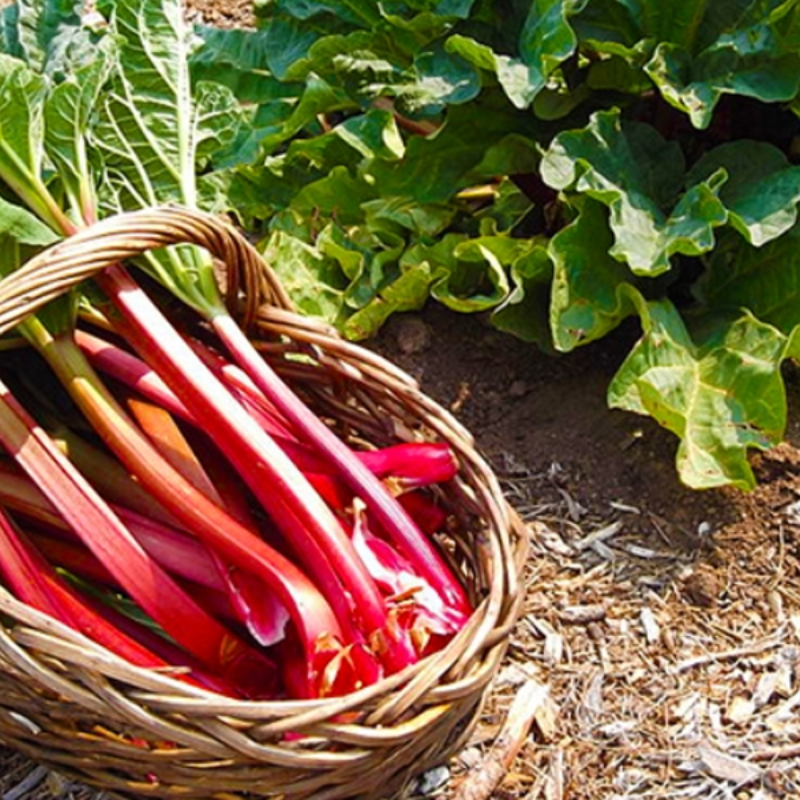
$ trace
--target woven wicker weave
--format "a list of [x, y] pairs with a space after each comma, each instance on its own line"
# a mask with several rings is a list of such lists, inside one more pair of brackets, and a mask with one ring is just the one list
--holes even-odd
[[[518, 579], [525, 552], [525, 531], [502, 497], [496, 479], [475, 451], [471, 437], [447, 412], [425, 396], [405, 373], [365, 349], [342, 340], [333, 329], [293, 313], [289, 299], [259, 255], [231, 225], [215, 217], [172, 207], [126, 214], [103, 221], [44, 252], [0, 284], [0, 331], [7, 331], [40, 306], [113, 263], [167, 244], [190, 242], [206, 248], [225, 265], [229, 302], [269, 359], [316, 408], [344, 431], [378, 445], [430, 435], [450, 441], [461, 463], [460, 476], [441, 491], [457, 522], [445, 548], [477, 607], [466, 628], [441, 651], [397, 675], [346, 697], [312, 701], [243, 702], [202, 691], [162, 674], [132, 665], [0, 591], [0, 741], [85, 783], [122, 795], [163, 797], [388, 798], [400, 794], [413, 776], [458, 751], [479, 715], [487, 690], [504, 654], [521, 595]], [[304, 359], [282, 359], [291, 352], [303, 353]]]

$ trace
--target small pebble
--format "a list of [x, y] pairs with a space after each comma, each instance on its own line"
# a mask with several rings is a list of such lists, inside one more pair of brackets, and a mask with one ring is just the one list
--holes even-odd
[[519, 399], [525, 396], [528, 392], [528, 386], [523, 380], [515, 380], [510, 385], [508, 391], [509, 398]]
[[450, 779], [450, 769], [446, 766], [439, 766], [431, 769], [422, 774], [417, 780], [415, 788], [414, 795], [423, 797], [431, 795], [438, 790], [444, 788]]
[[412, 355], [424, 352], [431, 344], [431, 330], [425, 321], [418, 317], [406, 317], [397, 319], [395, 329], [395, 338], [399, 349], [405, 355]]

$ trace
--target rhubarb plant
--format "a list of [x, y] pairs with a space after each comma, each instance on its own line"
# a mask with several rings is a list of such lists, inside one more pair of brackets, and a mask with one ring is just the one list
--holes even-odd
[[608, 404], [652, 417], [679, 437], [677, 464], [682, 480], [692, 487], [754, 486], [747, 451], [774, 446], [784, 434], [787, 408], [780, 366], [798, 356], [797, 206], [800, 196], [797, 142], [800, 131], [800, 4], [794, 0], [526, 0], [501, 5], [473, 0], [436, 3], [401, 1], [360, 10], [348, 3], [278, 0], [257, 3], [256, 31], [199, 30], [205, 44], [191, 58], [196, 76], [223, 79], [248, 110], [247, 123], [217, 162], [234, 170], [227, 193], [243, 224], [261, 233], [263, 248], [303, 311], [329, 319], [355, 340], [373, 334], [392, 313], [420, 308], [430, 298], [458, 312], [488, 311], [495, 326], [549, 351], [567, 352], [604, 337], [624, 323], [641, 337], [608, 388]]

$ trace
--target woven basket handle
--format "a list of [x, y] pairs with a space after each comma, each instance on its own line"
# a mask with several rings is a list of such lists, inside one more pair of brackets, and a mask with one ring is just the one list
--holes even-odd
[[225, 296], [229, 308], [236, 313], [246, 328], [254, 320], [259, 307], [265, 302], [292, 310], [291, 301], [274, 274], [254, 247], [227, 221], [207, 213], [177, 206], [166, 206], [118, 214], [100, 221], [43, 251], [0, 282], [0, 335], [13, 328], [41, 307], [109, 266], [152, 250], [174, 244], [193, 244], [201, 247], [226, 265], [227, 270]]

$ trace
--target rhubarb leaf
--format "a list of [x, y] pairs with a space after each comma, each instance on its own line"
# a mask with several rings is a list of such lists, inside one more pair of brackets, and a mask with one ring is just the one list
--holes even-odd
[[553, 277], [550, 310], [551, 333], [556, 349], [566, 353], [577, 346], [600, 338], [613, 329], [626, 317], [635, 311], [627, 296], [627, 287], [634, 276], [627, 267], [609, 255], [613, 241], [605, 210], [597, 201], [587, 198], [580, 205], [580, 212], [576, 220], [556, 234], [550, 241], [549, 252], [553, 265]]
[[706, 270], [694, 287], [695, 297], [705, 305], [713, 309], [728, 310], [747, 308], [759, 319], [776, 327], [789, 336], [800, 322], [800, 230], [796, 225], [791, 231], [759, 248], [743, 243], [738, 236], [731, 234], [721, 239], [720, 245], [706, 262]]
[[94, 44], [91, 30], [82, 23], [84, 3], [79, 0], [17, 0], [18, 13], [15, 22], [17, 47], [13, 54], [19, 56], [38, 72], [59, 80], [79, 66], [94, 61], [93, 48]]
[[512, 103], [519, 109], [528, 108], [545, 86], [548, 79], [559, 66], [576, 52], [578, 39], [569, 21], [587, 5], [588, 0], [533, 0], [522, 24], [518, 44], [518, 55], [512, 56], [495, 52], [493, 48], [472, 38], [457, 34], [450, 37], [447, 42], [447, 49], [458, 54], [478, 68], [493, 72]]
[[192, 30], [182, 21], [182, 9], [179, 3], [168, 0], [147, 0], [141, 3], [125, 2], [115, 3], [114, 32], [123, 38], [113, 87], [106, 95], [94, 139], [103, 154], [109, 180], [117, 190], [115, 198], [104, 198], [118, 208], [139, 207], [172, 201], [196, 207], [198, 203], [197, 174], [203, 170], [214, 150], [224, 148], [235, 136], [240, 116], [239, 108], [231, 92], [221, 85], [200, 84], [193, 95], [187, 63], [193, 48]]
[[676, 462], [681, 479], [693, 489], [726, 485], [752, 489], [755, 480], [746, 456], [749, 448], [767, 449], [780, 441], [786, 422], [786, 401], [780, 366], [787, 353], [787, 338], [773, 327], [758, 320], [746, 311], [734, 315], [710, 316], [696, 322], [699, 332], [693, 337], [675, 307], [667, 299], [646, 303], [640, 298], [638, 302], [644, 330], [642, 338], [620, 368], [608, 390], [608, 401], [612, 407], [649, 415], [680, 438]]
[[[28, 210], [0, 198], [0, 252], [5, 253], [8, 244], [13, 243], [35, 247], [45, 247], [55, 243], [60, 237], [33, 214]], [[2, 269], [2, 255], [0, 255], [0, 272], [5, 275], [7, 271]]]
[[493, 325], [500, 330], [509, 332], [521, 339], [537, 343], [542, 349], [552, 350], [549, 316], [549, 310], [553, 272], [553, 265], [546, 248], [540, 244], [532, 242], [529, 250], [520, 255], [510, 266], [509, 275], [512, 287], [504, 301], [493, 311], [491, 317]]
[[[415, 136], [408, 142], [401, 160], [375, 160], [366, 165], [365, 172], [375, 183], [375, 188], [381, 195], [410, 197], [421, 203], [435, 203], [448, 202], [461, 190], [486, 177], [485, 159], [492, 153], [492, 148], [504, 143], [515, 154], [519, 153], [518, 145], [530, 131], [532, 124], [527, 115], [520, 114], [491, 100], [473, 107], [455, 106], [450, 109], [447, 123], [429, 137]], [[531, 157], [532, 144], [523, 159], [519, 161], [517, 169], [531, 168], [538, 163], [538, 157]], [[490, 169], [495, 169], [500, 165], [495, 153]], [[482, 124], [475, 126], [476, 114], [481, 116]], [[515, 138], [506, 138], [513, 133]], [[489, 176], [498, 174], [490, 171]]]
[[76, 70], [50, 92], [45, 105], [46, 135], [44, 145], [49, 157], [57, 167], [59, 177], [72, 209], [79, 218], [92, 219], [96, 205], [94, 192], [96, 181], [95, 174], [99, 168], [88, 147], [95, 111], [102, 91], [115, 63], [116, 51], [113, 38], [107, 37], [96, 48], [96, 56], [93, 62]]
[[[199, 180], [196, 176], [206, 171], [214, 151], [223, 150], [234, 141], [242, 113], [230, 89], [219, 84], [191, 85], [188, 63], [194, 44], [193, 32], [183, 20], [183, 8], [176, 0], [147, 0], [141, 3], [127, 0], [115, 4], [111, 32], [123, 38], [111, 87], [104, 92], [92, 140], [104, 160], [104, 173], [99, 190], [101, 203], [106, 213], [174, 202], [220, 212], [228, 209], [226, 193], [219, 190], [218, 176], [211, 175]], [[184, 247], [180, 252], [148, 256], [149, 267], [165, 285], [188, 304], [204, 311], [220, 305], [210, 260]], [[225, 198], [225, 205], [215, 207], [208, 201]]]
[[33, 195], [40, 182], [39, 177], [42, 166], [43, 148], [43, 105], [47, 90], [46, 81], [21, 61], [6, 55], [0, 55], [0, 159], [3, 177], [11, 189], [27, 199]]
[[623, 123], [617, 110], [595, 113], [586, 129], [561, 133], [556, 137], [543, 158], [541, 171], [543, 180], [551, 187], [586, 194], [609, 206], [611, 228], [614, 233], [614, 243], [609, 251], [612, 256], [628, 263], [635, 274], [655, 276], [670, 270], [670, 257], [677, 253], [697, 255], [707, 252], [714, 246], [714, 229], [727, 221], [727, 212], [717, 196], [726, 175], [721, 169], [681, 193], [685, 167], [684, 158], [678, 143], [666, 141], [652, 126], [641, 123]]
[[[795, 3], [781, 0], [728, 0], [724, 2], [664, 4], [654, 0], [630, 1], [629, 5], [637, 5], [643, 10], [642, 19], [646, 34], [655, 36], [660, 42], [646, 68], [665, 100], [688, 114], [695, 127], [702, 129], [709, 127], [715, 106], [724, 94], [735, 94], [755, 98], [767, 103], [791, 101], [800, 87], [800, 55], [796, 46], [800, 11]], [[687, 20], [669, 18], [677, 8]]]
[[713, 148], [694, 167], [687, 178], [688, 182], [704, 180], [723, 168], [728, 176], [718, 195], [728, 211], [730, 224], [740, 232], [749, 243], [758, 247], [788, 231], [795, 224], [797, 217], [797, 204], [800, 200], [800, 167], [792, 165], [784, 154], [776, 147], [766, 142], [740, 140]]
[[338, 319], [344, 303], [342, 289], [334, 288], [341, 283], [340, 274], [335, 262], [325, 257], [318, 249], [283, 231], [275, 231], [262, 246], [262, 251], [267, 262], [273, 265], [281, 282], [291, 295], [295, 304], [303, 314], [331, 321]]

